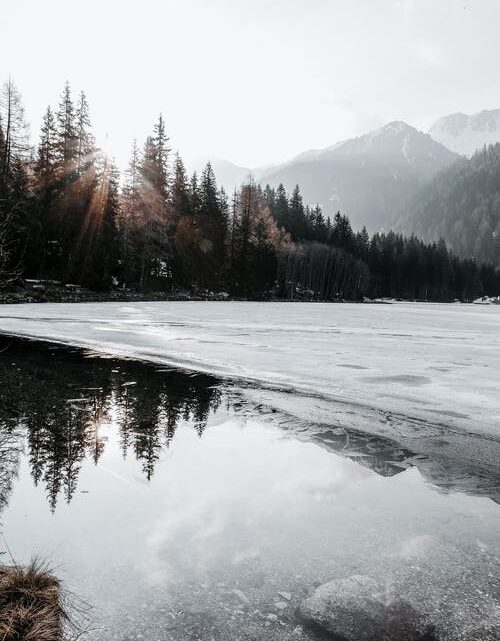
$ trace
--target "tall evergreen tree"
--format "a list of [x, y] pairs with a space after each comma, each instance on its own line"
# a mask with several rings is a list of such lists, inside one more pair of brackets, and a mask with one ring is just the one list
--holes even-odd
[[200, 191], [199, 189], [197, 172], [194, 172], [191, 177], [189, 190], [190, 198], [190, 205], [192, 214], [198, 214], [200, 210]]
[[169, 169], [168, 165], [170, 150], [168, 145], [169, 139], [166, 133], [165, 123], [162, 114], [160, 114], [157, 122], [154, 127], [154, 132], [151, 140], [152, 144], [152, 149], [155, 159], [156, 172], [155, 173], [154, 185], [159, 191], [163, 199], [167, 200], [169, 193]]
[[172, 258], [171, 248], [169, 244], [169, 224], [171, 211], [170, 205], [165, 196], [167, 175], [159, 153], [159, 137], [149, 136], [145, 143], [140, 170], [141, 226], [139, 287], [142, 291], [147, 287], [154, 286], [163, 289], [171, 277], [170, 263]]
[[191, 213], [191, 207], [188, 181], [184, 164], [178, 152], [175, 157], [174, 166], [174, 173], [173, 177], [171, 199], [174, 219], [178, 222], [179, 219]]
[[75, 114], [76, 157], [77, 169], [78, 175], [87, 168], [92, 160], [92, 155], [95, 151], [95, 142], [93, 134], [91, 132], [91, 124], [87, 99], [85, 93], [81, 91], [78, 98]]
[[119, 176], [117, 168], [107, 156], [102, 155], [99, 159], [96, 181], [87, 215], [87, 221], [80, 240], [81, 244], [85, 249], [85, 258], [81, 272], [81, 282], [92, 289], [105, 290], [111, 287], [116, 271], [117, 256], [119, 251], [117, 230], [119, 214]]
[[289, 203], [287, 194], [284, 186], [281, 182], [276, 191], [275, 208], [274, 212], [274, 216], [278, 226], [285, 229], [288, 229], [289, 221]]
[[1, 132], [0, 141], [0, 197], [6, 192], [12, 163], [15, 159], [26, 160], [29, 152], [29, 143], [27, 126], [25, 120], [24, 109], [20, 93], [10, 77], [4, 84], [0, 93], [0, 128]]
[[199, 222], [203, 237], [200, 248], [204, 256], [204, 264], [205, 275], [201, 280], [212, 286], [221, 278], [225, 257], [225, 242], [226, 224], [214, 173], [212, 167], [208, 162], [202, 174], [200, 185], [200, 213]]
[[307, 227], [303, 202], [299, 186], [296, 184], [289, 202], [288, 219], [288, 225], [284, 227], [291, 233], [291, 237], [295, 240], [307, 237]]
[[77, 154], [77, 139], [75, 125], [75, 112], [69, 82], [66, 82], [62, 93], [56, 118], [57, 126], [57, 141], [56, 145], [58, 162], [61, 170], [65, 175], [74, 170], [73, 162]]
[[39, 177], [44, 181], [48, 181], [54, 176], [57, 160], [57, 138], [56, 123], [54, 115], [50, 106], [48, 106], [43, 118], [37, 158], [36, 169]]
[[137, 142], [134, 138], [130, 162], [125, 172], [123, 188], [121, 193], [118, 217], [120, 278], [125, 286], [137, 285], [139, 272], [138, 257], [138, 234], [142, 223], [141, 210], [141, 175], [140, 171], [141, 160]]

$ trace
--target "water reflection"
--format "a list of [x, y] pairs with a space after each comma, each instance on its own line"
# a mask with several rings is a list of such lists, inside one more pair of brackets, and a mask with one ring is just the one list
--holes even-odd
[[8, 429], [10, 430], [0, 430], [0, 513], [7, 507], [12, 488], [14, 478], [16, 477], [19, 465], [19, 461], [22, 450], [21, 443], [21, 434], [16, 430]]
[[151, 639], [294, 640], [294, 609], [317, 583], [358, 573], [376, 577], [437, 620], [444, 639], [495, 639], [489, 632], [478, 636], [479, 625], [494, 629], [498, 574], [500, 511], [492, 501], [461, 494], [439, 494], [425, 484], [419, 471], [428, 461], [390, 441], [347, 430], [307, 427], [295, 419], [257, 407], [213, 377], [183, 373], [129, 361], [86, 355], [74, 350], [4, 339], [0, 356], [0, 505], [6, 541], [16, 558], [23, 561], [38, 553], [56, 564], [69, 588], [94, 605], [100, 628], [94, 637], [104, 641]]
[[[187, 423], [201, 438], [210, 414], [221, 406], [223, 395], [218, 379], [209, 375], [192, 374], [121, 359], [85, 354], [81, 351], [43, 343], [1, 337], [0, 345], [0, 511], [6, 507], [21, 450], [25, 447], [34, 484], [44, 487], [51, 511], [55, 510], [61, 496], [69, 504], [77, 490], [80, 471], [84, 460], [88, 458], [97, 464], [103, 453], [110, 428], [117, 432], [123, 457], [132, 454], [139, 463], [145, 478], [151, 481], [162, 452], [169, 448], [179, 423]], [[439, 434], [433, 440], [421, 438], [414, 442], [416, 449], [405, 447], [392, 440], [349, 429], [306, 424], [305, 429], [307, 438], [386, 477], [399, 474], [410, 467], [417, 467], [424, 477], [442, 489], [485, 495], [499, 502], [500, 474], [498, 463], [500, 442], [470, 435], [465, 438], [449, 431], [445, 438]], [[270, 409], [246, 405], [226, 388], [225, 401], [235, 412], [268, 414]], [[272, 412], [272, 420], [284, 429], [296, 430], [301, 423], [295, 418], [278, 417]], [[432, 444], [432, 454], [422, 454], [422, 443]], [[481, 448], [488, 456], [468, 456]]]
[[100, 358], [83, 358], [81, 352], [41, 344], [4, 340], [0, 371], [2, 390], [0, 398], [0, 453], [1, 467], [0, 486], [6, 502], [24, 431], [27, 439], [27, 453], [34, 483], [45, 487], [50, 507], [53, 512], [61, 495], [69, 504], [76, 491], [82, 462], [88, 456], [97, 464], [104, 450], [106, 441], [106, 427], [111, 424], [118, 430], [123, 457], [131, 450], [140, 463], [145, 477], [150, 480], [163, 447], [168, 448], [180, 421], [188, 422], [201, 437], [210, 413], [218, 408], [222, 395], [212, 376], [190, 375], [157, 369], [128, 361]]

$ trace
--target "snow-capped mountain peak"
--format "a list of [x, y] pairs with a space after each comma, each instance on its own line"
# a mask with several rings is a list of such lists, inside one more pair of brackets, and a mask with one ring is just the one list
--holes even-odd
[[346, 141], [334, 147], [331, 151], [337, 154], [350, 155], [365, 155], [369, 157], [395, 161], [404, 163], [414, 166], [421, 165], [425, 172], [425, 163], [430, 160], [443, 159], [445, 162], [452, 159], [450, 151], [434, 140], [429, 135], [422, 132], [402, 121], [394, 121], [356, 138]]
[[484, 110], [472, 115], [468, 115], [461, 113], [456, 113], [440, 118], [430, 127], [429, 132], [432, 137], [457, 153], [469, 156], [486, 145], [493, 144], [500, 141], [500, 109]]

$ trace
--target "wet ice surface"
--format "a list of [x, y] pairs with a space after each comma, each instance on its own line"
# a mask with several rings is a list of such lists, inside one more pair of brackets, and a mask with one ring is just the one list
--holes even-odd
[[[386, 305], [206, 302], [124, 303], [4, 305], [0, 307], [0, 331], [61, 341], [115, 353], [177, 365], [191, 369], [299, 390], [337, 402], [336, 413], [345, 415], [353, 405], [364, 430], [367, 423], [363, 414], [367, 409], [415, 418], [423, 422], [459, 428], [468, 432], [488, 433], [498, 437], [500, 420], [500, 306], [401, 303]], [[326, 422], [332, 407], [313, 418]], [[306, 401], [305, 411], [310, 412], [311, 403]]]
[[[0, 402], [0, 520], [7, 545], [20, 562], [36, 554], [48, 558], [71, 590], [94, 606], [89, 614], [94, 638], [103, 640], [156, 639], [315, 639], [312, 632], [298, 628], [294, 609], [319, 583], [356, 574], [370, 575], [432, 617], [443, 640], [494, 640], [500, 623], [500, 506], [490, 498], [498, 492], [498, 464], [470, 471], [458, 455], [447, 471], [448, 460], [438, 461], [447, 483], [425, 483], [426, 470], [436, 464], [435, 458], [400, 447], [399, 443], [354, 431], [312, 424], [254, 402], [253, 393], [226, 386], [212, 376], [184, 374], [134, 362], [89, 357], [64, 349], [6, 340], [0, 346], [1, 397]], [[468, 494], [459, 491], [468, 476]]]

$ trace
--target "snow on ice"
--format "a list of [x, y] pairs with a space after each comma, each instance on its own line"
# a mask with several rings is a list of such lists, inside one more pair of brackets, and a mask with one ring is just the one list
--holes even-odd
[[0, 332], [60, 342], [91, 349], [251, 382], [258, 387], [296, 390], [299, 394], [288, 396], [287, 405], [297, 404], [297, 399], [308, 398], [308, 412], [320, 407], [321, 420], [335, 412], [336, 419], [355, 414], [357, 408], [396, 415], [471, 431], [497, 435], [500, 418], [500, 306], [399, 303], [388, 305], [224, 302], [153, 302], [149, 303], [101, 303], [4, 305], [0, 307]]

